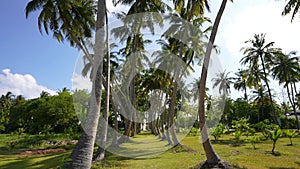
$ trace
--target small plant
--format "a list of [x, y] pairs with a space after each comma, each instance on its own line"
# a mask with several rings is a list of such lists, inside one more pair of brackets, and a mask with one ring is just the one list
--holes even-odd
[[296, 136], [297, 134], [296, 130], [285, 130], [284, 134], [286, 134], [284, 135], [290, 139], [290, 145], [293, 145], [292, 140], [292, 138]]
[[236, 130], [234, 134], [234, 135], [237, 145], [239, 145], [241, 141], [242, 131], [240, 130]]
[[249, 129], [250, 129], [248, 121], [250, 119], [242, 119], [238, 121], [234, 120], [233, 119], [232, 125], [233, 123], [232, 128], [234, 128], [235, 129], [234, 136], [237, 143], [237, 145], [239, 145], [241, 141], [241, 137], [245, 131], [247, 136], [249, 135]]
[[220, 138], [224, 131], [225, 128], [220, 122], [214, 130], [213, 130], [211, 135], [214, 137], [214, 141], [215, 141], [219, 140], [217, 139]]
[[255, 144], [259, 142], [260, 142], [260, 137], [251, 137], [250, 140], [251, 145], [252, 145], [254, 150], [256, 150]]
[[275, 150], [276, 143], [282, 134], [282, 132], [280, 128], [278, 127], [280, 126], [275, 126], [273, 130], [268, 130], [269, 134], [268, 134], [270, 139], [273, 141], [272, 154], [276, 154], [275, 153], [274, 149]]

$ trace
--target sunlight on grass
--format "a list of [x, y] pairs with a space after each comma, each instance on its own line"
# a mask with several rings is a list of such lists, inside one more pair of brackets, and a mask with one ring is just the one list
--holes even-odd
[[[198, 136], [187, 137], [181, 141], [186, 146], [194, 150], [194, 151], [185, 152], [167, 151], [161, 154], [153, 156], [153, 153], [163, 150], [167, 150], [167, 141], [160, 141], [156, 136], [144, 134], [146, 135], [138, 135], [131, 139], [131, 141], [120, 146], [118, 150], [122, 155], [126, 155], [126, 153], [133, 153], [128, 155], [140, 158], [129, 158], [107, 152], [106, 160], [97, 163], [93, 165], [93, 169], [100, 168], [126, 168], [134, 169], [149, 168], [154, 169], [169, 168], [176, 169], [193, 167], [205, 160], [205, 155]], [[243, 136], [241, 139], [245, 141], [239, 146], [235, 145], [234, 137], [230, 135], [223, 135], [218, 141], [212, 142], [214, 148], [222, 158], [237, 168], [258, 169], [273, 168], [271, 169], [284, 168], [300, 168], [300, 135], [293, 139], [294, 146], [289, 146], [289, 138], [280, 138], [276, 146], [276, 150], [275, 151], [281, 154], [277, 156], [270, 154], [272, 147], [272, 141], [261, 138], [261, 141], [255, 144], [256, 149], [255, 150], [248, 139], [252, 136], [247, 137]], [[61, 153], [42, 155], [37, 155], [25, 157], [19, 155], [20, 150], [9, 151], [3, 146], [7, 145], [3, 142], [10, 139], [1, 137], [0, 138], [0, 169], [23, 168], [58, 168], [69, 155], [70, 151]], [[259, 134], [255, 136], [257, 137], [263, 136]]]

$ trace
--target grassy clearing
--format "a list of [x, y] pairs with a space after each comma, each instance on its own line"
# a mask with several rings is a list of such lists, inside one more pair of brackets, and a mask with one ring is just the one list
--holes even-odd
[[[94, 164], [93, 168], [126, 168], [134, 169], [149, 168], [153, 169], [157, 168], [161, 169], [162, 168], [190, 168], [205, 160], [205, 155], [198, 137], [186, 137], [181, 143], [196, 151], [180, 152], [181, 149], [172, 149], [160, 154], [158, 153], [168, 148], [166, 145], [167, 143], [158, 139], [152, 135], [138, 135], [128, 143], [124, 144], [118, 148], [110, 149], [121, 153], [118, 155], [107, 152], [107, 157], [104, 162]], [[289, 138], [280, 138], [277, 144], [275, 151], [279, 152], [280, 156], [275, 156], [269, 153], [272, 148], [272, 142], [269, 140], [263, 140], [256, 144], [256, 149], [254, 150], [250, 142], [248, 142], [246, 137], [243, 136], [244, 143], [239, 146], [234, 145], [233, 135], [223, 135], [217, 142], [213, 142], [214, 147], [220, 156], [231, 164], [239, 168], [256, 169], [263, 169], [267, 168], [271, 169], [300, 168], [300, 135], [293, 139], [294, 146], [289, 146]], [[24, 140], [23, 136], [0, 135], [0, 168], [6, 169], [15, 168], [58, 168], [64, 161], [71, 151], [67, 149], [67, 152], [61, 153], [42, 155], [37, 155], [26, 157], [20, 156], [19, 153], [23, 149], [30, 149], [30, 146], [16, 146], [13, 151], [9, 151], [5, 146], [7, 146], [7, 141], [17, 139]], [[131, 158], [120, 156], [123, 155], [130, 155], [133, 157], [140, 157], [138, 158]], [[39, 136], [25, 136], [34, 139]], [[45, 147], [45, 144], [40, 144], [41, 148]], [[35, 144], [34, 148], [39, 148], [39, 146]], [[57, 136], [58, 140], [62, 136]], [[68, 149], [73, 148], [71, 145]]]

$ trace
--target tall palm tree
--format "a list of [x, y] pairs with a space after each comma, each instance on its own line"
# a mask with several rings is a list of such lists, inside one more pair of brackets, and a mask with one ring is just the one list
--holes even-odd
[[299, 12], [300, 2], [299, 0], [289, 0], [285, 6], [283, 11], [282, 14], [283, 15], [285, 16], [286, 15], [290, 14], [293, 9], [293, 11], [291, 20], [292, 22], [294, 18], [297, 13]]
[[291, 53], [287, 55], [283, 54], [280, 55], [274, 59], [274, 66], [272, 69], [274, 79], [275, 78], [279, 80], [279, 84], [283, 84], [287, 91], [289, 100], [295, 114], [296, 121], [298, 129], [300, 129], [300, 126], [298, 117], [296, 112], [295, 93], [294, 95], [295, 91], [293, 84], [295, 82], [300, 81], [300, 70], [299, 61], [298, 57], [293, 57], [291, 56], [296, 54], [295, 52], [291, 52]]
[[[206, 162], [205, 164], [209, 166], [211, 165], [215, 165], [219, 163], [221, 163], [228, 168], [227, 164], [225, 162], [223, 163], [221, 159], [214, 150], [211, 144], [205, 124], [206, 119], [205, 118], [205, 103], [204, 105], [205, 95], [206, 83], [208, 70], [211, 54], [217, 33], [217, 32], [221, 18], [225, 9], [227, 2], [227, 0], [222, 0], [222, 2], [213, 25], [212, 31], [209, 39], [209, 43], [206, 50], [202, 68], [200, 83], [199, 93], [198, 112], [200, 119], [200, 127], [204, 150], [206, 155]], [[233, 2], [233, 0], [229, 1]]]
[[[42, 9], [38, 18], [38, 24], [40, 32], [42, 32], [42, 26], [48, 35], [49, 30], [53, 32], [53, 36], [60, 42], [65, 39], [69, 41], [71, 46], [75, 46], [83, 50], [83, 51], [88, 57], [89, 61], [93, 63], [93, 67], [95, 68], [92, 73], [93, 75], [93, 79], [92, 94], [90, 102], [90, 108], [87, 114], [84, 131], [70, 157], [72, 161], [66, 163], [65, 167], [70, 168], [90, 168], [92, 160], [93, 150], [98, 123], [100, 109], [101, 105], [102, 87], [102, 78], [98, 75], [102, 75], [103, 67], [102, 65], [104, 49], [103, 50], [104, 42], [104, 27], [106, 11], [106, 0], [98, 0], [97, 5], [96, 5], [94, 0], [79, 0], [71, 1], [49, 0], [31, 0], [26, 7], [26, 17], [29, 13]], [[91, 58], [87, 49], [85, 39], [91, 37], [94, 28], [96, 28], [95, 43], [96, 46], [94, 58]], [[95, 22], [94, 16], [96, 12], [97, 8], [97, 21]]]
[[75, 148], [70, 156], [72, 160], [70, 163], [66, 163], [66, 168], [91, 168], [94, 147], [100, 113], [101, 108], [102, 88], [103, 61], [104, 55], [104, 36], [105, 38], [104, 31], [104, 27], [106, 12], [107, 14], [106, 7], [106, 0], [98, 0], [97, 5], [96, 33], [95, 36], [95, 46], [94, 50], [95, 54], [93, 58], [88, 59], [93, 63], [92, 80], [92, 87], [90, 103], [89, 102], [90, 107], [87, 114], [84, 129], [82, 134]]
[[266, 41], [265, 34], [255, 34], [253, 39], [251, 39], [245, 42], [246, 44], [250, 44], [250, 46], [242, 48], [243, 52], [245, 56], [240, 61], [243, 65], [248, 64], [249, 64], [250, 71], [250, 75], [253, 75], [254, 71], [258, 69], [261, 65], [263, 73], [264, 74], [263, 79], [267, 87], [271, 103], [272, 115], [273, 119], [276, 124], [279, 124], [277, 118], [274, 107], [273, 102], [271, 91], [268, 80], [268, 75], [267, 70], [268, 72], [269, 66], [265, 63], [271, 63], [271, 59], [278, 53], [280, 49], [274, 48], [271, 47], [274, 45], [274, 42], [266, 43]]
[[239, 68], [238, 72], [235, 73], [236, 77], [234, 79], [234, 88], [239, 91], [242, 90], [244, 91], [244, 98], [247, 102], [248, 98], [247, 93], [247, 75], [248, 77], [247, 73], [248, 71], [240, 69]]

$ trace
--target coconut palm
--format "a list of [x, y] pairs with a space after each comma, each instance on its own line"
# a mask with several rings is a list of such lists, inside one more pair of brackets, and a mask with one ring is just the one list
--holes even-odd
[[234, 88], [239, 91], [242, 90], [244, 91], [244, 100], [248, 101], [246, 100], [248, 100], [247, 91], [247, 78], [248, 74], [247, 76], [248, 71], [240, 69], [237, 70], [239, 71], [235, 73], [236, 77], [234, 79]]
[[298, 57], [292, 57], [297, 53], [293, 52], [292, 52], [287, 55], [283, 54], [280, 55], [274, 59], [274, 66], [272, 69], [273, 74], [272, 72], [273, 77], [279, 80], [279, 84], [283, 84], [287, 91], [289, 100], [295, 114], [296, 122], [299, 130], [300, 126], [299, 121], [296, 111], [295, 94], [295, 90], [293, 83], [300, 81], [300, 72], [299, 61]]
[[251, 45], [243, 48], [242, 49], [245, 56], [242, 58], [240, 62], [244, 65], [249, 64], [250, 74], [250, 76], [254, 74], [255, 73], [253, 72], [258, 70], [261, 65], [263, 73], [264, 74], [263, 79], [267, 87], [271, 103], [272, 114], [274, 122], [278, 124], [277, 118], [275, 112], [271, 91], [268, 80], [268, 74], [269, 66], [265, 63], [270, 63], [271, 59], [278, 53], [280, 49], [274, 48], [271, 47], [274, 45], [274, 42], [267, 43], [266, 41], [265, 34], [254, 34], [254, 39], [250, 39], [244, 43], [249, 44]]
[[292, 22], [294, 18], [297, 13], [298, 13], [300, 5], [300, 1], [298, 0], [289, 0], [285, 6], [283, 11], [282, 14], [283, 15], [285, 16], [286, 15], [290, 14], [293, 9], [293, 11], [291, 20]]
[[227, 74], [225, 69], [224, 72], [220, 72], [216, 74], [217, 77], [212, 79], [213, 82], [214, 80], [213, 87], [214, 88], [218, 86], [219, 86], [219, 93], [222, 94], [223, 99], [225, 96], [226, 95], [230, 93], [230, 86], [233, 82], [233, 78], [232, 77], [228, 77], [228, 76], [230, 72], [227, 72]]
[[47, 35], [51, 31], [54, 37], [60, 42], [64, 41], [65, 39], [70, 42], [70, 45], [75, 47], [84, 48], [85, 44], [85, 38], [88, 38], [92, 36], [92, 31], [95, 27], [95, 21], [94, 17], [96, 12], [96, 8], [94, 0], [79, 0], [71, 1], [49, 0], [32, 0], [27, 3], [25, 11], [26, 13], [26, 18], [28, 18], [29, 14], [35, 11], [41, 10], [38, 17], [38, 27], [40, 32], [42, 33], [44, 28], [44, 30]]
[[70, 156], [70, 158], [73, 160], [65, 165], [68, 168], [91, 168], [94, 147], [100, 113], [101, 106], [102, 88], [103, 61], [104, 53], [104, 29], [105, 17], [107, 13], [106, 8], [106, 0], [98, 0], [97, 7], [97, 18], [96, 25], [95, 44], [96, 48], [94, 48], [95, 52], [93, 59], [89, 57], [89, 60], [93, 63], [92, 80], [92, 87], [90, 103], [89, 102], [90, 107], [87, 114], [85, 123], [84, 130], [75, 148]]
[[[206, 83], [208, 70], [211, 54], [213, 47], [219, 24], [227, 3], [227, 0], [222, 0], [222, 2], [219, 10], [216, 17], [209, 40], [209, 43], [205, 53], [205, 57], [203, 63], [200, 82], [199, 95], [199, 103], [198, 101], [199, 106], [198, 111], [200, 119], [200, 127], [203, 144], [204, 149], [206, 156], [206, 163], [204, 163], [208, 166], [213, 165], [220, 163], [227, 166], [228, 169], [227, 163], [223, 163], [221, 159], [214, 150], [211, 144], [205, 124], [205, 103], [204, 105], [205, 95]], [[233, 2], [233, 0], [229, 1]]]

